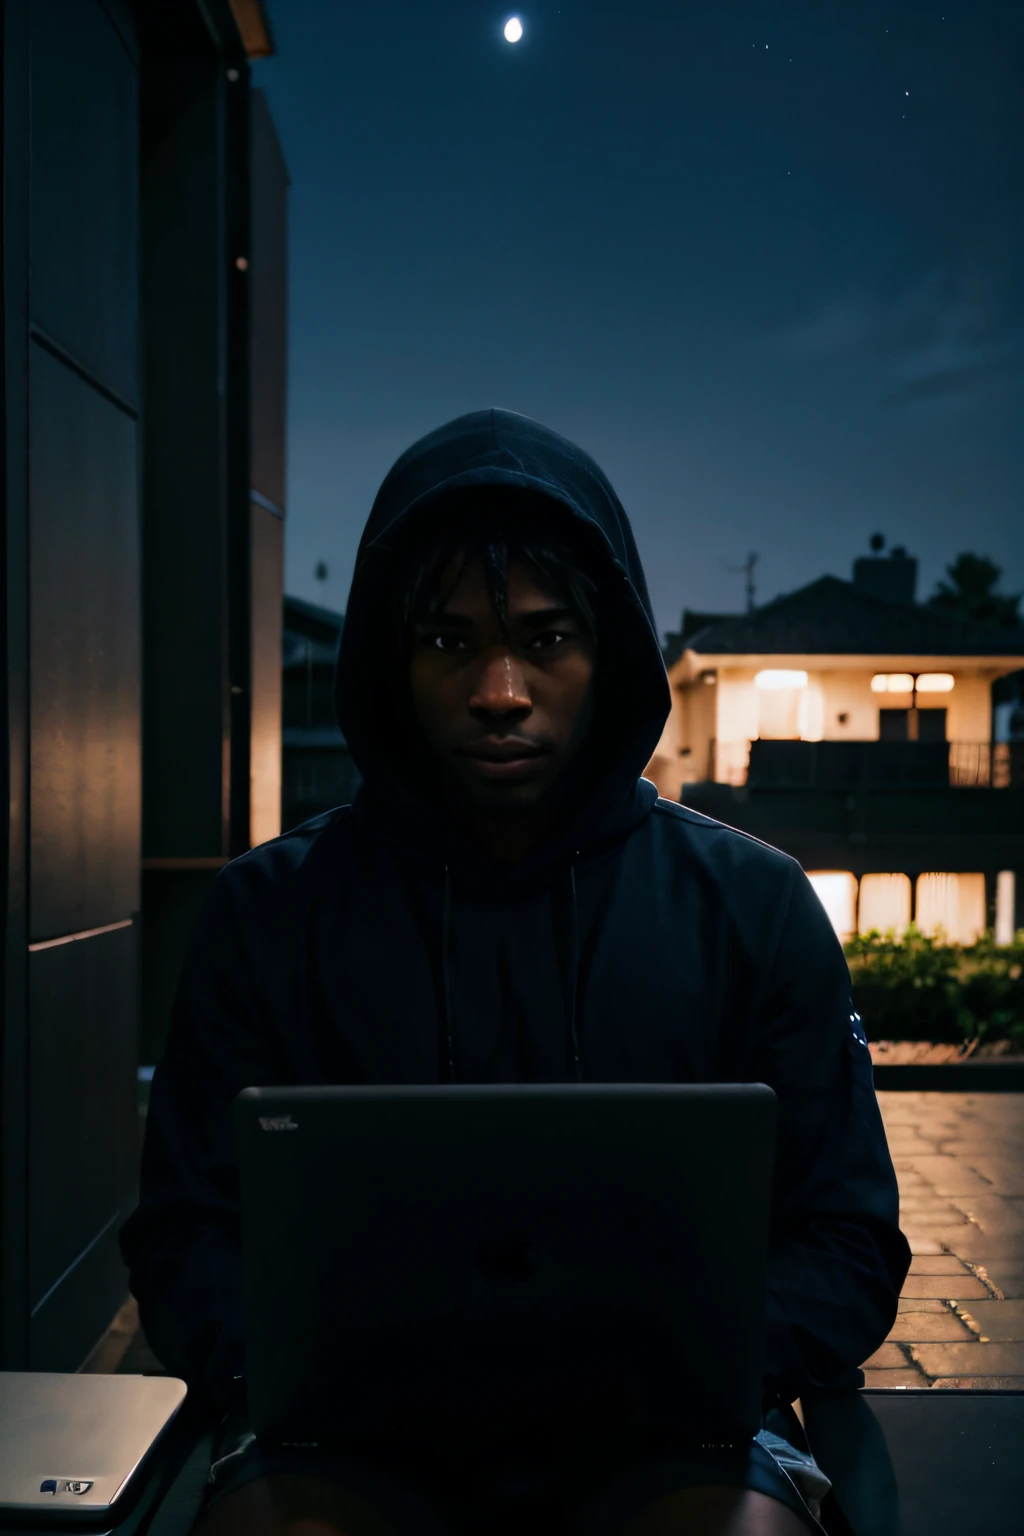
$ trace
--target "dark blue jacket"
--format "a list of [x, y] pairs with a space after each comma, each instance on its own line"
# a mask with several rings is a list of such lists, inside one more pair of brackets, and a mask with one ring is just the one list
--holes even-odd
[[[763, 1081], [774, 1088], [781, 1108], [767, 1303], [766, 1395], [791, 1399], [808, 1386], [860, 1385], [859, 1366], [888, 1335], [910, 1258], [898, 1224], [898, 1190], [873, 1089], [870, 1056], [851, 1003], [848, 967], [825, 913], [799, 866], [786, 855], [658, 796], [643, 774], [670, 708], [667, 680], [636, 548], [622, 507], [597, 465], [573, 445], [522, 416], [490, 410], [459, 419], [413, 446], [396, 464], [381, 487], [360, 545], [338, 666], [337, 714], [364, 782], [355, 800], [239, 857], [216, 877], [186, 958], [165, 1053], [153, 1076], [138, 1207], [120, 1236], [147, 1339], [166, 1366], [200, 1392], [226, 1404], [243, 1365], [242, 1281], [232, 1099], [246, 1085], [528, 1081], [649, 1082]], [[408, 718], [397, 595], [405, 558], [481, 486], [512, 485], [549, 498], [553, 523], [574, 530], [598, 584], [598, 706], [590, 741], [560, 786], [558, 832], [522, 865], [498, 867], [448, 825]]]

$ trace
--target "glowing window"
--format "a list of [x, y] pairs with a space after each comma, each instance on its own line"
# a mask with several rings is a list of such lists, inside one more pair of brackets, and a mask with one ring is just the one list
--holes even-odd
[[759, 690], [768, 691], [790, 689], [800, 689], [807, 686], [808, 678], [807, 671], [793, 670], [769, 670], [760, 671], [755, 677], [755, 685]]
[[856, 930], [857, 880], [851, 872], [843, 871], [808, 871], [808, 878], [840, 939], [844, 941], [851, 937]]
[[872, 678], [871, 687], [873, 692], [880, 693], [913, 693], [914, 681], [912, 674], [877, 674]]
[[899, 939], [903, 936], [911, 921], [911, 881], [905, 873], [870, 873], [861, 878], [858, 920], [858, 929], [861, 934], [877, 931], [883, 934], [891, 932]]
[[1013, 943], [1015, 935], [1015, 907], [1016, 887], [1015, 872], [1010, 869], [998, 872], [996, 889], [995, 938], [996, 945], [1009, 945]]
[[916, 921], [923, 933], [934, 935], [941, 933], [951, 942], [966, 945], [974, 943], [985, 931], [985, 881], [982, 873], [936, 873], [925, 873], [918, 878]]
[[820, 685], [814, 684], [801, 691], [798, 697], [798, 731], [801, 741], [821, 741], [824, 735], [824, 696]]
[[953, 691], [955, 679], [952, 674], [944, 673], [936, 673], [934, 674], [923, 674], [918, 677], [916, 690], [920, 693], [943, 693]]

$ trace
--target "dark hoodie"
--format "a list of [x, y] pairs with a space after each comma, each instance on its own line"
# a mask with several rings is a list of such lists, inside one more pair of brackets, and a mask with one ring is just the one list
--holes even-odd
[[[779, 1096], [780, 1122], [767, 1303], [766, 1400], [863, 1382], [859, 1366], [887, 1337], [910, 1256], [898, 1226], [897, 1186], [873, 1089], [870, 1055], [851, 1002], [848, 968], [826, 915], [799, 866], [788, 856], [659, 796], [641, 775], [659, 739], [671, 702], [643, 573], [626, 515], [604, 474], [583, 451], [529, 419], [499, 410], [461, 417], [415, 444], [394, 465], [379, 491], [360, 545], [337, 670], [337, 715], [364, 780], [353, 805], [331, 811], [233, 861], [216, 878], [188, 949], [164, 1055], [153, 1076], [138, 1207], [120, 1236], [147, 1339], [165, 1366], [218, 1405], [236, 1401], [244, 1357], [238, 1184], [231, 1101], [247, 1085], [472, 1082], [768, 1082]], [[519, 866], [498, 866], [460, 836], [441, 814], [428, 769], [402, 736], [401, 636], [392, 601], [402, 553], [449, 526], [457, 493], [500, 485], [547, 497], [553, 522], [573, 532], [598, 583], [598, 707], [592, 737], [571, 772], [557, 833]]]

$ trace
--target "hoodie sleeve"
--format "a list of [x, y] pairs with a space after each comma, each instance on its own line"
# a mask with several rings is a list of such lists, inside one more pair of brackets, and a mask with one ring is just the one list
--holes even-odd
[[827, 915], [803, 872], [797, 866], [761, 1012], [753, 1075], [773, 1088], [780, 1104], [773, 1222], [767, 1281], [766, 1390], [789, 1401], [808, 1388], [858, 1387], [864, 1383], [860, 1365], [883, 1343], [896, 1317], [898, 1296], [910, 1263], [909, 1245], [899, 1229], [898, 1187], [873, 1086], [872, 1064], [864, 1033], [852, 1004], [849, 970]]
[[215, 879], [189, 945], [171, 1017], [167, 1046], [153, 1078], [142, 1156], [139, 1206], [121, 1230], [120, 1241], [147, 1341], [166, 1368], [186, 1381], [191, 1392], [219, 1407], [238, 1403], [244, 1356], [240, 1195], [233, 1123], [233, 1099], [243, 1087], [272, 1082], [271, 1059], [249, 978], [230, 876], [224, 871]]

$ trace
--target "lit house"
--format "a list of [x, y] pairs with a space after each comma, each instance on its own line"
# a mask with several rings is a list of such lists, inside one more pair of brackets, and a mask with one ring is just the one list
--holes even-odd
[[1024, 628], [998, 628], [965, 622], [913, 602], [917, 563], [898, 552], [897, 557], [857, 560], [853, 582], [827, 577], [741, 617], [684, 614], [681, 633], [669, 637], [667, 655], [673, 710], [647, 773], [662, 794], [788, 851], [807, 870], [840, 935], [917, 925], [967, 943], [989, 925], [1004, 943], [1024, 921], [1024, 711], [1020, 705], [1024, 662]]

